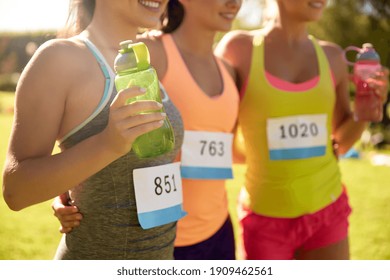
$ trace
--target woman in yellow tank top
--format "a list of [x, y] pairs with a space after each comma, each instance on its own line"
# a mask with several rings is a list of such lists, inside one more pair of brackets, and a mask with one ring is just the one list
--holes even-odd
[[[182, 163], [183, 207], [188, 215], [178, 222], [174, 253], [175, 259], [235, 259], [235, 246], [233, 230], [228, 211], [227, 196], [225, 186], [225, 180], [232, 177], [232, 155], [231, 150], [232, 133], [237, 121], [239, 98], [234, 79], [234, 70], [213, 54], [213, 47], [216, 33], [229, 31], [232, 23], [241, 6], [241, 0], [199, 0], [195, 1], [181, 0], [171, 0], [168, 4], [166, 21], [161, 32], [150, 33], [137, 39], [147, 44], [151, 55], [151, 61], [157, 72], [158, 76], [168, 93], [169, 97], [181, 113], [185, 130], [184, 143], [180, 154], [176, 159]], [[63, 226], [61, 230], [68, 233], [74, 225], [74, 218], [77, 225], [81, 217], [79, 213], [69, 213], [78, 209], [64, 208], [58, 200], [53, 206]]]
[[[239, 120], [245, 142], [247, 171], [241, 198], [242, 206], [241, 221], [243, 232], [243, 242], [247, 259], [349, 259], [348, 230], [348, 217], [351, 210], [343, 187], [332, 140], [336, 141], [341, 154], [346, 152], [360, 136], [366, 126], [365, 122], [354, 122], [350, 108], [348, 86], [349, 82], [347, 68], [342, 58], [342, 51], [340, 47], [330, 42], [318, 41], [307, 33], [306, 24], [319, 19], [328, 1], [288, 0], [276, 0], [274, 17], [264, 29], [249, 32], [245, 31], [233, 31], [224, 37], [217, 48], [216, 53], [227, 60], [238, 72], [238, 87], [241, 91], [241, 97]], [[387, 81], [388, 71], [385, 70], [369, 83], [385, 103], [388, 85]]]

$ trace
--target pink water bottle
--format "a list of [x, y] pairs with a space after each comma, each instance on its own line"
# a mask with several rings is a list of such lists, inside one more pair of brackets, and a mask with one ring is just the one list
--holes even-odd
[[370, 43], [365, 43], [361, 48], [350, 46], [345, 49], [345, 53], [349, 51], [356, 51], [357, 53], [355, 63], [347, 61], [348, 64], [353, 66], [353, 80], [356, 89], [355, 96], [354, 117], [355, 121], [361, 121], [380, 122], [383, 117], [383, 106], [380, 98], [368, 84], [367, 79], [374, 77], [376, 72], [380, 71], [382, 67], [380, 62], [380, 58], [378, 54]]

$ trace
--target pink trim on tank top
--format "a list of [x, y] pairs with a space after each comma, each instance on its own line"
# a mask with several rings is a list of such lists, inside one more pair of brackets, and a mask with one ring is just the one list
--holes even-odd
[[[294, 83], [287, 81], [281, 79], [273, 75], [266, 71], [265, 72], [266, 78], [271, 85], [276, 88], [281, 90], [293, 92], [299, 92], [306, 91], [316, 86], [319, 80], [319, 76], [317, 76], [307, 81], [299, 83]], [[240, 92], [240, 98], [242, 99], [243, 96], [246, 90], [248, 83], [248, 78], [247, 78]], [[335, 78], [332, 71], [332, 73], [331, 73], [334, 89], [336, 84], [335, 82]]]

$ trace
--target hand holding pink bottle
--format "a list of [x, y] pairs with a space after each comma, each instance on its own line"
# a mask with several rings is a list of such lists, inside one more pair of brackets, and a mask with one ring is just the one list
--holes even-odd
[[377, 73], [381, 71], [382, 67], [380, 62], [380, 58], [378, 54], [370, 43], [365, 43], [361, 48], [350, 46], [345, 49], [345, 53], [349, 51], [357, 51], [356, 60], [354, 63], [347, 61], [348, 65], [353, 65], [353, 81], [356, 87], [355, 100], [354, 117], [355, 121], [363, 121], [380, 122], [383, 117], [383, 106], [381, 98], [369, 84], [369, 80], [375, 77]]

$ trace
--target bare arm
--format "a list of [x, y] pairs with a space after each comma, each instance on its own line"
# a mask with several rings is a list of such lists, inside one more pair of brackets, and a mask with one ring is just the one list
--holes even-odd
[[110, 108], [109, 122], [104, 131], [83, 141], [69, 149], [55, 155], [50, 155], [62, 125], [67, 97], [78, 74], [74, 67], [74, 59], [77, 59], [77, 51], [65, 44], [49, 42], [36, 53], [23, 73], [16, 92], [15, 116], [3, 174], [3, 193], [5, 201], [12, 210], [19, 210], [31, 205], [45, 201], [67, 191], [70, 187], [78, 184], [130, 150], [132, 143], [137, 136], [161, 126], [160, 120], [165, 117], [158, 113], [137, 116], [138, 112], [145, 110], [155, 110], [159, 108], [159, 104], [155, 102], [139, 102], [129, 105], [124, 104], [126, 100], [142, 93], [137, 87], [123, 91], [117, 95]]
[[[234, 79], [239, 92], [247, 79], [249, 74], [252, 48], [252, 36], [249, 32], [243, 31], [233, 31], [226, 34], [218, 44], [215, 50], [215, 55], [221, 58], [229, 67], [233, 73], [232, 76]], [[240, 164], [245, 163], [246, 156], [245, 145], [241, 130], [238, 123], [234, 130], [233, 153], [233, 157], [234, 163]]]
[[150, 54], [151, 61], [151, 65], [155, 68], [160, 81], [164, 78], [167, 70], [168, 64], [167, 58], [164, 47], [161, 40], [162, 32], [156, 31], [152, 31], [143, 34], [137, 37], [137, 40], [146, 44], [149, 50]]
[[[333, 126], [333, 135], [334, 139], [338, 145], [338, 152], [342, 154], [346, 153], [354, 144], [360, 138], [362, 133], [369, 123], [365, 122], [358, 122], [354, 121], [352, 112], [350, 108], [350, 102], [349, 83], [350, 81], [347, 67], [344, 61], [342, 51], [339, 47], [333, 44], [325, 42], [322, 42], [325, 51], [328, 57], [332, 71], [334, 74], [336, 81], [336, 102], [334, 111]], [[371, 87], [375, 88], [376, 93], [380, 96], [383, 103], [387, 100], [388, 82], [388, 72], [385, 68], [384, 72], [378, 73], [377, 77], [370, 82]]]
[[333, 135], [334, 139], [338, 145], [338, 152], [342, 154], [346, 153], [361, 136], [362, 133], [367, 126], [367, 122], [355, 122], [353, 119], [353, 114], [350, 107], [349, 79], [347, 66], [342, 57], [342, 49], [333, 44], [327, 44], [324, 48], [327, 54], [330, 65], [336, 81], [336, 100], [333, 119]]
[[214, 51], [215, 55], [219, 57], [228, 63], [234, 70], [235, 79], [238, 90], [240, 90], [247, 79], [249, 74], [252, 52], [252, 43], [253, 37], [252, 33], [245, 31], [233, 31], [226, 34], [221, 40]]

